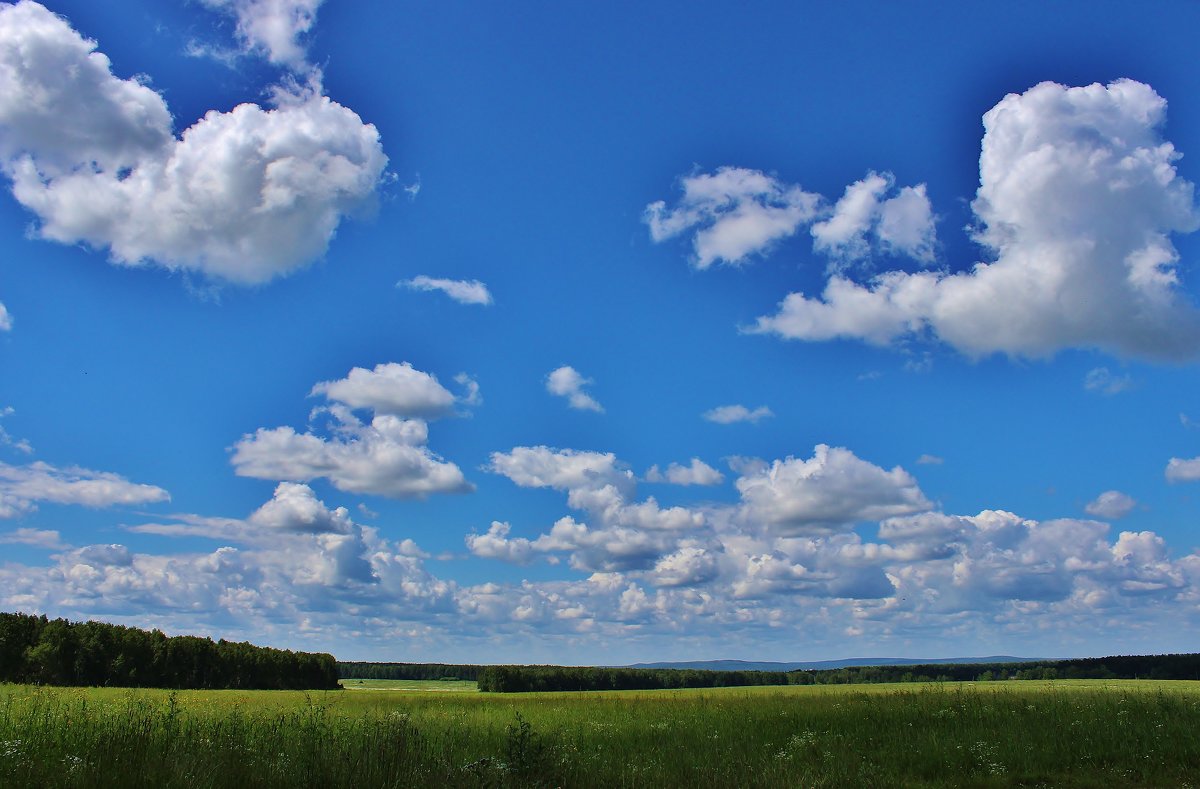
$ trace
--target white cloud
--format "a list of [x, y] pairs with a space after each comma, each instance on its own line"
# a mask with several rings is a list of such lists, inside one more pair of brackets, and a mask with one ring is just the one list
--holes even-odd
[[863, 179], [848, 186], [828, 218], [812, 225], [815, 251], [850, 260], [867, 257], [874, 247], [891, 254], [903, 254], [924, 262], [932, 262], [936, 240], [933, 214], [923, 184], [913, 187], [904, 187], [894, 198], [882, 199], [894, 187], [894, 178], [891, 173], [878, 174], [871, 172]]
[[941, 465], [944, 463], [944, 459], [938, 456], [930, 454], [922, 454], [917, 458], [916, 463], [922, 465]]
[[440, 385], [435, 376], [415, 369], [408, 362], [398, 363], [380, 363], [372, 370], [354, 366], [345, 379], [321, 382], [312, 387], [310, 396], [319, 394], [355, 409], [364, 408], [372, 410], [376, 413], [404, 417], [436, 418], [451, 413], [456, 399], [453, 394]]
[[264, 52], [271, 62], [296, 70], [308, 69], [305, 46], [300, 41], [313, 27], [317, 11], [323, 0], [200, 0], [206, 6], [232, 14], [237, 20], [237, 35], [247, 50]]
[[533, 556], [534, 550], [529, 540], [524, 538], [509, 538], [510, 524], [494, 521], [485, 534], [470, 533], [465, 538], [466, 546], [473, 555], [483, 558], [495, 559], [520, 564], [527, 564]]
[[665, 473], [660, 471], [657, 465], [651, 467], [646, 474], [646, 481], [653, 482], [665, 482], [678, 485], [718, 485], [724, 480], [724, 475], [698, 458], [692, 458], [689, 466], [683, 466], [677, 463], [671, 463], [667, 468]]
[[1171, 457], [1165, 470], [1165, 477], [1169, 483], [1200, 481], [1200, 457], [1185, 459]]
[[[243, 436], [234, 446], [231, 461], [238, 475], [287, 482], [305, 482], [324, 477], [341, 491], [375, 494], [401, 499], [425, 497], [434, 493], [454, 493], [474, 490], [456, 465], [437, 456], [427, 448], [428, 426], [423, 419], [398, 416], [411, 413], [436, 414], [455, 399], [429, 375], [404, 364], [379, 365], [372, 371], [355, 367], [346, 379], [316, 384], [313, 390], [341, 403], [314, 411], [332, 416], [331, 435], [325, 438], [312, 432], [298, 433], [291, 427], [263, 428]], [[373, 409], [376, 413], [369, 424], [358, 420], [347, 406]]]
[[1120, 519], [1131, 512], [1137, 505], [1136, 500], [1124, 493], [1114, 490], [1110, 490], [1102, 493], [1094, 500], [1085, 505], [1085, 511], [1090, 515], [1108, 520]]
[[752, 410], [740, 404], [733, 404], [716, 407], [702, 414], [702, 418], [708, 421], [720, 424], [731, 424], [741, 422], [748, 422], [755, 424], [765, 418], [771, 418], [775, 414], [766, 406], [760, 406]]
[[660, 242], [695, 228], [693, 265], [699, 269], [708, 269], [715, 261], [737, 266], [744, 263], [748, 257], [765, 252], [777, 241], [795, 234], [799, 228], [817, 215], [821, 196], [806, 192], [797, 186], [788, 186], [762, 172], [743, 168], [721, 167], [715, 173], [691, 175], [680, 179], [683, 195], [675, 209], [668, 210], [664, 201], [657, 201], [647, 206], [644, 216], [654, 242]]
[[858, 458], [850, 450], [822, 445], [815, 446], [813, 457], [807, 461], [791, 458], [749, 468], [734, 482], [742, 497], [742, 518], [749, 524], [762, 526], [772, 531], [787, 534], [819, 533], [852, 525], [857, 522], [875, 520], [920, 512], [933, 508], [912, 476], [898, 466], [889, 471]]
[[399, 281], [396, 285], [419, 291], [441, 291], [454, 300], [463, 304], [488, 305], [493, 304], [493, 297], [485, 284], [477, 280], [457, 280], [432, 278], [425, 275], [420, 275], [411, 279]]
[[567, 449], [559, 450], [543, 446], [530, 447], [517, 447], [506, 453], [493, 452], [490, 459], [489, 470], [507, 477], [519, 486], [537, 488], [546, 487], [565, 492], [580, 489], [601, 489], [612, 486], [623, 496], [632, 496], [636, 486], [632, 472], [617, 460], [614, 454]]
[[11, 331], [13, 324], [13, 320], [11, 315], [3, 303], [0, 303], [0, 331]]
[[572, 367], [568, 366], [562, 366], [549, 373], [546, 380], [546, 388], [548, 392], [557, 396], [566, 397], [571, 408], [579, 410], [590, 410], [603, 413], [604, 409], [593, 397], [583, 391], [583, 387], [593, 383], [592, 379], [585, 378]]
[[[24, 454], [32, 454], [33, 448], [27, 439], [16, 439], [12, 437], [2, 425], [0, 425], [0, 446], [9, 447]], [[4, 407], [0, 409], [0, 419], [9, 416], [15, 412], [12, 407]]]
[[44, 462], [39, 461], [23, 466], [14, 466], [0, 462], [0, 518], [11, 518], [33, 511], [39, 502], [100, 508], [118, 505], [130, 505], [166, 501], [171, 499], [167, 491], [152, 485], [132, 483], [117, 474], [94, 471], [78, 467], [57, 468]]
[[55, 530], [44, 530], [32, 528], [19, 528], [10, 532], [0, 533], [0, 544], [22, 544], [50, 550], [60, 550], [67, 546], [62, 542], [60, 533]]
[[277, 487], [271, 500], [264, 504], [247, 518], [249, 524], [273, 530], [300, 533], [349, 533], [353, 526], [345, 507], [329, 510], [307, 485], [287, 482], [281, 482]]
[[839, 275], [831, 277], [820, 300], [795, 292], [786, 297], [775, 315], [760, 317], [752, 331], [805, 340], [853, 338], [881, 345], [927, 331], [966, 354], [977, 357], [993, 353], [1038, 357], [1071, 347], [1097, 348], [1124, 356], [1163, 359], [1191, 358], [1200, 346], [1200, 314], [1179, 287], [1175, 267], [1178, 256], [1168, 234], [1196, 230], [1200, 218], [1193, 201], [1193, 184], [1178, 176], [1173, 164], [1179, 154], [1159, 133], [1167, 103], [1148, 86], [1129, 80], [1075, 89], [1045, 82], [1019, 95], [1010, 94], [985, 115], [979, 190], [973, 206], [981, 226], [976, 239], [994, 252], [995, 260], [956, 274], [885, 272], [864, 285]]
[[109, 59], [60, 18], [36, 3], [28, 1], [0, 7], [0, 168], [12, 180], [14, 197], [40, 219], [34, 233], [43, 239], [108, 249], [113, 262], [134, 267], [152, 262], [169, 269], [191, 271], [238, 284], [257, 284], [298, 269], [323, 255], [341, 219], [370, 209], [386, 163], [376, 128], [320, 93], [319, 75], [312, 74], [309, 85], [277, 89], [273, 109], [245, 103], [228, 112], [211, 111], [176, 138], [163, 97], [139, 81], [114, 77]]
[[367, 424], [354, 422], [341, 425], [336, 436], [325, 438], [309, 432], [299, 434], [292, 427], [264, 428], [243, 436], [235, 445], [231, 461], [238, 475], [270, 480], [307, 482], [317, 478], [326, 478], [341, 491], [399, 498], [424, 498], [430, 494], [467, 492], [473, 489], [456, 465], [443, 460], [425, 446], [428, 436], [426, 424], [420, 420], [406, 420], [383, 414]]
[[1083, 385], [1085, 390], [1111, 396], [1130, 389], [1134, 384], [1132, 377], [1127, 375], [1121, 376], [1114, 375], [1105, 367], [1099, 367], [1089, 371], [1085, 376]]

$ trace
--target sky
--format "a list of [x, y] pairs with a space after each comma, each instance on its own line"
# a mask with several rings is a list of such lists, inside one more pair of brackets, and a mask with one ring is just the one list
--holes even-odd
[[1068, 656], [1196, 651], [1200, 620], [1200, 272], [1200, 73], [1193, 67], [1197, 3], [865, 3], [446, 3], [321, 0], [23, 0], [0, 4], [0, 610], [104, 621], [332, 654], [343, 660], [613, 664], [657, 660], [811, 660], [853, 657]]

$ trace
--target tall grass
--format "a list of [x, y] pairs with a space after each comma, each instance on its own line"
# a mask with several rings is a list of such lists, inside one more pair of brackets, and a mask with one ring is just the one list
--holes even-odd
[[1200, 782], [1200, 688], [1190, 683], [1008, 683], [973, 686], [890, 686], [819, 688], [740, 688], [697, 691], [510, 695], [355, 691], [307, 694], [295, 692], [166, 692], [0, 686], [0, 787], [178, 786], [182, 787], [567, 786], [591, 787], [754, 786], [1185, 786]]

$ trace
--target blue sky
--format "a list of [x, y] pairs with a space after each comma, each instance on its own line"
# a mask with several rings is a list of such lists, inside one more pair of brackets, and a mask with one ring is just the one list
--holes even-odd
[[444, 4], [271, 0], [24, 2], [0, 8], [0, 609], [105, 620], [333, 653], [344, 659], [606, 663], [661, 659], [754, 659], [1193, 651], [1200, 599], [1197, 244], [1200, 75], [1188, 68], [1200, 9], [1189, 3], [1160, 3], [1152, 15], [1130, 4], [757, 4]]

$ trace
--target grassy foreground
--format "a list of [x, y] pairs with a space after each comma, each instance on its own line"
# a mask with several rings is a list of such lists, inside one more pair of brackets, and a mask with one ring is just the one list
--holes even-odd
[[368, 787], [381, 786], [779, 787], [836, 786], [1200, 786], [1200, 682], [1062, 681], [932, 685], [820, 686], [565, 694], [504, 695], [378, 689], [327, 692], [163, 691], [0, 686], [0, 787], [79, 786], [211, 787], [272, 786]]

